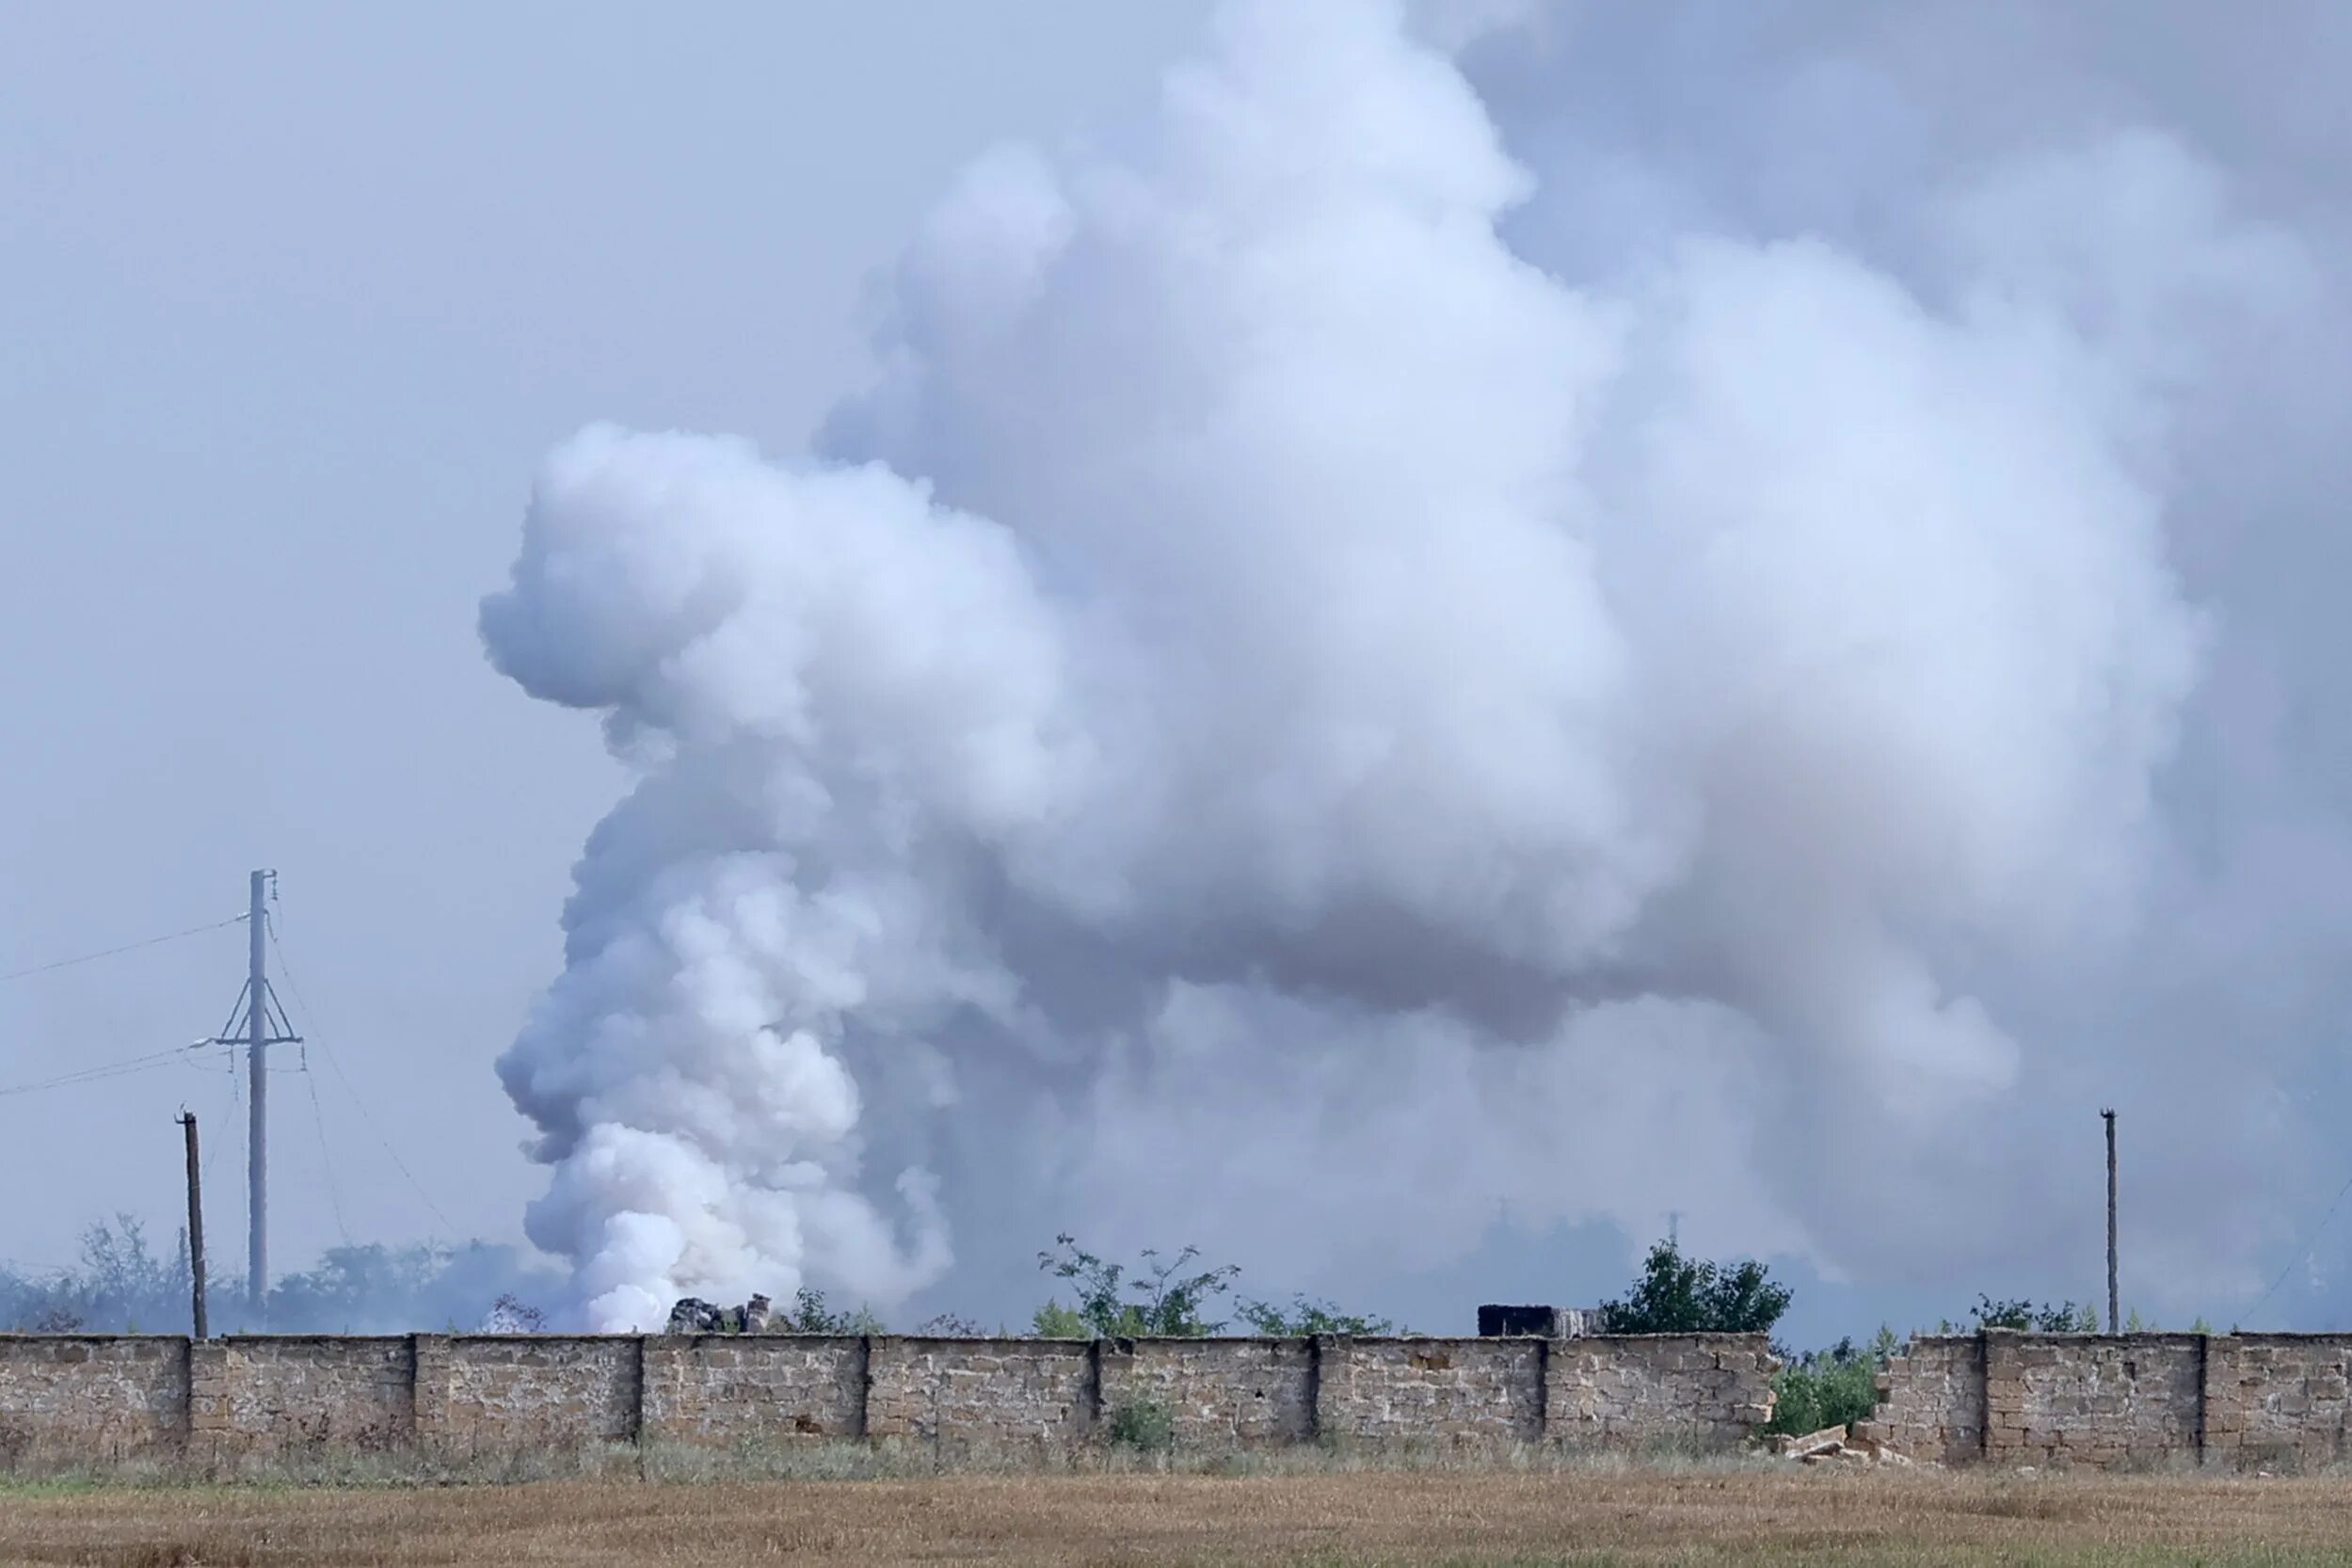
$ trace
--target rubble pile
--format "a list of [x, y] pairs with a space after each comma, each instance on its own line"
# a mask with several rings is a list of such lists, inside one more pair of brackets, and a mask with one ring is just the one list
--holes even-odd
[[1832, 1464], [1910, 1466], [1914, 1462], [1878, 1439], [1855, 1435], [1847, 1426], [1836, 1426], [1801, 1436], [1777, 1435], [1772, 1442], [1773, 1451], [1792, 1462], [1812, 1465]]
[[726, 1334], [760, 1333], [768, 1331], [773, 1320], [772, 1304], [767, 1296], [755, 1293], [744, 1306], [728, 1309], [696, 1297], [681, 1298], [671, 1309], [665, 1332], [672, 1334]]

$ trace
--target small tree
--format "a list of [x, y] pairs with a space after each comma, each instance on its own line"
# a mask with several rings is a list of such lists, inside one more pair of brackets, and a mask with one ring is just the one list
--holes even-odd
[[2096, 1310], [2088, 1305], [2077, 1306], [2070, 1301], [2052, 1305], [2039, 1305], [2025, 1299], [1996, 1301], [1981, 1293], [1973, 1315], [1979, 1329], [2000, 1329], [2048, 1334], [2097, 1334], [2100, 1324]]
[[1188, 1245], [1172, 1258], [1163, 1258], [1156, 1249], [1143, 1250], [1144, 1268], [1130, 1278], [1124, 1268], [1080, 1248], [1071, 1235], [1061, 1234], [1055, 1251], [1039, 1253], [1040, 1269], [1073, 1284], [1078, 1300], [1072, 1310], [1050, 1302], [1037, 1313], [1038, 1332], [1048, 1334], [1046, 1322], [1067, 1323], [1059, 1314], [1071, 1310], [1088, 1333], [1097, 1337], [1206, 1336], [1224, 1326], [1224, 1321], [1205, 1319], [1203, 1309], [1208, 1301], [1229, 1290], [1239, 1267], [1230, 1265], [1186, 1272], [1199, 1256], [1198, 1248]]
[[771, 1320], [772, 1329], [788, 1334], [828, 1336], [879, 1335], [888, 1331], [872, 1310], [862, 1306], [855, 1313], [840, 1313], [829, 1309], [823, 1292], [805, 1286], [796, 1290], [793, 1309], [776, 1314]]
[[1610, 1334], [1768, 1333], [1786, 1309], [1792, 1297], [1789, 1288], [1769, 1280], [1766, 1267], [1752, 1259], [1729, 1266], [1684, 1256], [1672, 1240], [1659, 1240], [1649, 1250], [1641, 1274], [1625, 1299], [1605, 1303], [1600, 1309], [1601, 1327]]
[[1382, 1336], [1395, 1332], [1392, 1321], [1386, 1319], [1343, 1313], [1328, 1301], [1312, 1300], [1298, 1294], [1288, 1309], [1263, 1301], [1244, 1300], [1237, 1304], [1238, 1315], [1258, 1335], [1274, 1337], [1303, 1337], [1316, 1336]]

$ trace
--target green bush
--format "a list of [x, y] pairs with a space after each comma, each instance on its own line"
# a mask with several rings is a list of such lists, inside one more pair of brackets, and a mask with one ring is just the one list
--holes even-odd
[[2039, 1305], [2025, 1299], [1996, 1301], [1981, 1293], [1972, 1315], [1980, 1329], [2003, 1329], [2048, 1334], [2094, 1334], [2100, 1330], [2097, 1311], [2088, 1305], [2077, 1306], [2070, 1301], [2054, 1305]]
[[1800, 1435], [1868, 1418], [1877, 1404], [1877, 1379], [1897, 1346], [1891, 1330], [1883, 1329], [1869, 1347], [1856, 1347], [1849, 1337], [1832, 1349], [1785, 1359], [1775, 1380], [1775, 1407], [1768, 1432]]
[[1112, 1412], [1108, 1426], [1109, 1438], [1112, 1446], [1148, 1452], [1164, 1452], [1174, 1448], [1173, 1417], [1167, 1407], [1157, 1400], [1144, 1399], [1119, 1404]]
[[1391, 1320], [1344, 1313], [1329, 1301], [1311, 1300], [1300, 1294], [1288, 1309], [1264, 1301], [1245, 1300], [1238, 1304], [1237, 1312], [1256, 1334], [1272, 1337], [1303, 1337], [1316, 1336], [1382, 1336], [1395, 1332]]

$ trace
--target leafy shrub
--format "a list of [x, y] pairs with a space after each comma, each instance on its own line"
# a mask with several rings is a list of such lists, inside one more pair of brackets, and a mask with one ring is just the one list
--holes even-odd
[[1302, 1337], [1320, 1335], [1369, 1336], [1389, 1335], [1395, 1331], [1391, 1320], [1343, 1313], [1328, 1301], [1312, 1300], [1299, 1294], [1288, 1310], [1263, 1301], [1246, 1300], [1237, 1304], [1238, 1315], [1258, 1335], [1276, 1337]]
[[771, 1320], [772, 1329], [790, 1334], [834, 1336], [880, 1335], [888, 1331], [877, 1317], [863, 1306], [854, 1313], [842, 1313], [830, 1310], [822, 1292], [804, 1286], [797, 1290], [793, 1309], [776, 1314]]
[[1167, 1407], [1158, 1400], [1143, 1399], [1120, 1404], [1113, 1409], [1108, 1426], [1109, 1439], [1113, 1446], [1149, 1452], [1162, 1452], [1174, 1448], [1173, 1418]]
[[1868, 1418], [1877, 1405], [1877, 1380], [1898, 1346], [1891, 1330], [1883, 1328], [1869, 1347], [1857, 1347], [1849, 1336], [1827, 1351], [1811, 1352], [1797, 1357], [1784, 1357], [1784, 1366], [1775, 1378], [1775, 1407], [1768, 1432], [1800, 1435]]
[[1996, 1301], [1981, 1293], [1973, 1316], [1979, 1329], [2004, 1329], [2052, 1334], [2093, 1334], [2100, 1330], [2097, 1311], [2089, 1305], [2077, 1306], [2070, 1301], [2054, 1305], [2038, 1305], [2026, 1300]]
[[1055, 1301], [1049, 1301], [1038, 1308], [1032, 1317], [1032, 1331], [1039, 1338], [1087, 1338], [1093, 1336], [1094, 1331], [1084, 1313]]

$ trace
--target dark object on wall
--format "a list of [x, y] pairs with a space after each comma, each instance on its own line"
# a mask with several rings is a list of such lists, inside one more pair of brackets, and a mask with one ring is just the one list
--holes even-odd
[[1530, 1336], [1553, 1338], [1578, 1338], [1593, 1332], [1595, 1315], [1592, 1310], [1544, 1305], [1506, 1305], [1489, 1304], [1479, 1307], [1477, 1331], [1481, 1337], [1511, 1336]]

